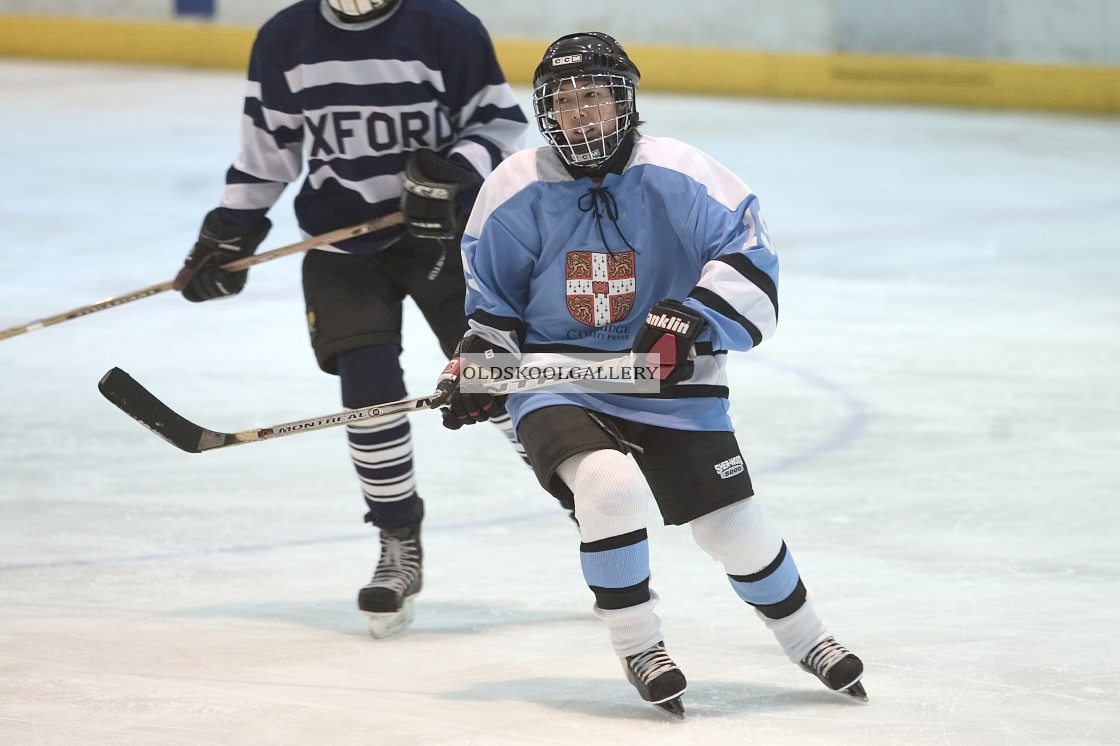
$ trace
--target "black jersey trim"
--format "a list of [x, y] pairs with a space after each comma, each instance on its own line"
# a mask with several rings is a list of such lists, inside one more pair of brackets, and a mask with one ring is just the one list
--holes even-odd
[[760, 269], [745, 255], [736, 253], [717, 257], [716, 261], [720, 261], [730, 266], [762, 291], [770, 300], [777, 318], [779, 305], [776, 285], [770, 276]]
[[696, 287], [689, 293], [689, 297], [693, 298], [705, 306], [743, 327], [752, 339], [753, 346], [759, 345], [762, 341], [763, 337], [758, 327], [742, 315], [729, 303], [716, 293], [705, 288]]
[[493, 314], [480, 310], [476, 310], [469, 315], [469, 320], [474, 321], [482, 325], [490, 327], [497, 330], [511, 333], [516, 335], [519, 341], [523, 339], [526, 327], [523, 321], [515, 317], [506, 317]]

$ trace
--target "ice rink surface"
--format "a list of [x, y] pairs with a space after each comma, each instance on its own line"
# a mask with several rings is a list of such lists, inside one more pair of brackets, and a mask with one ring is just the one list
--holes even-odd
[[[242, 297], [195, 307], [170, 293], [0, 342], [0, 744], [704, 745], [731, 744], [1120, 744], [1120, 290], [1120, 120], [1043, 114], [696, 98], [638, 92], [646, 132], [689, 140], [730, 166], [757, 191], [782, 261], [781, 324], [774, 340], [732, 359], [734, 417], [759, 496], [798, 558], [802, 574], [840, 640], [865, 658], [869, 705], [844, 700], [792, 665], [685, 529], [651, 526], [653, 574], [670, 651], [689, 677], [686, 721], [673, 721], [637, 698], [614, 658], [579, 572], [576, 532], [489, 426], [446, 432], [433, 413], [413, 416], [420, 487], [427, 504], [425, 584], [413, 629], [395, 639], [372, 641], [353, 599], [375, 563], [375, 546], [340, 429], [198, 455], [182, 454], [103, 401], [95, 385], [109, 367], [122, 367], [186, 416], [212, 429], [240, 430], [333, 412], [341, 408], [335, 382], [317, 371], [305, 339], [297, 257], [256, 268]], [[0, 329], [173, 278], [235, 154], [242, 85], [240, 74], [6, 61], [1, 64]], [[427, 394], [442, 365], [433, 337], [411, 309], [405, 362], [412, 394]], [[298, 241], [288, 196], [271, 214], [276, 224], [262, 251]]]

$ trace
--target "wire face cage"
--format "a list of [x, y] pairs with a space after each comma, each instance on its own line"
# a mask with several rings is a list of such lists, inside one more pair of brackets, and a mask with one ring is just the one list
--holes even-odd
[[534, 110], [539, 130], [567, 164], [594, 168], [608, 160], [618, 148], [631, 125], [635, 110], [633, 82], [625, 76], [611, 73], [591, 73], [551, 79], [536, 87], [533, 93]]

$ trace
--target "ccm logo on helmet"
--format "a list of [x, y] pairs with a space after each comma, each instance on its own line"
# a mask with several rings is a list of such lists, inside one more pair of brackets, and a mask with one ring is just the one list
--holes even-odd
[[580, 62], [582, 61], [582, 54], [574, 54], [566, 56], [553, 58], [552, 63], [552, 67]]

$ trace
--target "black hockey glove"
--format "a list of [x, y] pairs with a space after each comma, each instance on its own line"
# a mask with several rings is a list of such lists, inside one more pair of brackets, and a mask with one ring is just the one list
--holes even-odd
[[248, 271], [230, 272], [222, 270], [221, 266], [241, 258], [252, 256], [271, 228], [271, 221], [264, 217], [254, 229], [245, 229], [227, 224], [220, 218], [219, 209], [208, 212], [203, 222], [198, 239], [173, 283], [173, 288], [181, 292], [186, 299], [194, 303], [239, 294], [246, 284]]
[[401, 198], [401, 210], [407, 228], [412, 235], [419, 238], [457, 239], [462, 225], [462, 209], [460, 205], [459, 195], [479, 182], [480, 178], [474, 171], [455, 164], [441, 157], [431, 150], [419, 150], [411, 153], [406, 164], [404, 187]]
[[457, 430], [466, 425], [487, 421], [491, 418], [505, 413], [505, 396], [494, 396], [485, 392], [465, 393], [461, 392], [462, 372], [465, 355], [480, 356], [492, 354], [509, 354], [507, 350], [491, 343], [469, 332], [459, 344], [453, 356], [438, 379], [436, 387], [437, 396], [430, 408], [442, 408], [443, 425], [448, 429]]
[[633, 354], [660, 354], [660, 362], [657, 375], [666, 384], [673, 384], [686, 380], [692, 376], [695, 366], [694, 361], [696, 354], [694, 344], [699, 335], [707, 328], [707, 322], [698, 313], [676, 300], [667, 299], [654, 304], [636, 335], [632, 349]]

